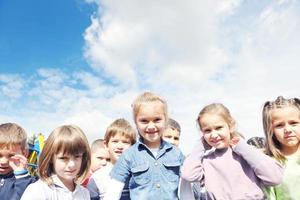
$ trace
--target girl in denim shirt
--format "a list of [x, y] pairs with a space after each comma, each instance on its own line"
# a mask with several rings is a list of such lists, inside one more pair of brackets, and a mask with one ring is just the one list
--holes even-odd
[[132, 105], [134, 118], [140, 137], [136, 143], [122, 154], [110, 173], [111, 177], [111, 183], [104, 200], [119, 200], [124, 184], [129, 181], [130, 198], [133, 200], [154, 200], [163, 199], [174, 200], [178, 199], [178, 195], [179, 173], [181, 164], [183, 163], [184, 157], [180, 150], [176, 147], [162, 140], [162, 134], [166, 126], [168, 117], [167, 110], [167, 104], [161, 97], [149, 92], [145, 92], [137, 97], [137, 98]]

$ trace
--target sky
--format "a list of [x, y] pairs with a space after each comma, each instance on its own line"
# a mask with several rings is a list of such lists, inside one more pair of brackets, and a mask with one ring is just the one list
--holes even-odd
[[63, 124], [75, 124], [81, 127], [91, 142], [98, 138], [102, 138], [108, 125], [117, 118], [125, 118], [133, 124], [131, 105], [136, 96], [145, 91], [151, 91], [163, 97], [168, 103], [169, 115], [180, 123], [182, 129], [180, 147], [185, 153], [189, 152], [200, 136], [196, 123], [197, 116], [203, 106], [213, 103], [223, 103], [230, 111], [237, 123], [237, 128], [247, 139], [254, 136], [263, 136], [261, 113], [264, 102], [282, 95], [287, 98], [300, 97], [300, 66], [300, 2], [296, 0], [186, 0], [167, 0], [163, 1], [141, 0], [31, 0], [24, 1], [11, 0], [1, 0], [0, 8], [0, 123], [13, 122], [20, 124], [27, 131], [28, 135], [42, 133], [47, 137], [53, 129]]

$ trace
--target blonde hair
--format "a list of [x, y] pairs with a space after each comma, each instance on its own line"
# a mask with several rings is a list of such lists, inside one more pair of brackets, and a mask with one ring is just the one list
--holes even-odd
[[271, 156], [275, 157], [277, 160], [284, 161], [286, 160], [285, 156], [281, 153], [281, 143], [279, 142], [274, 134], [272, 124], [272, 111], [276, 109], [293, 106], [299, 111], [299, 118], [300, 116], [300, 100], [297, 98], [286, 99], [282, 96], [278, 96], [275, 101], [268, 101], [264, 103], [262, 114], [263, 122], [263, 126], [266, 139], [266, 153]]
[[140, 94], [135, 100], [132, 105], [134, 121], [136, 122], [136, 118], [141, 106], [146, 103], [153, 102], [158, 102], [162, 103], [164, 112], [165, 120], [166, 118], [166, 124], [168, 120], [168, 110], [166, 101], [159, 96], [153, 93], [149, 92], [145, 92], [141, 94]]
[[136, 132], [127, 120], [126, 120], [122, 118], [116, 120], [111, 124], [110, 124], [106, 131], [104, 138], [106, 144], [108, 144], [108, 143], [112, 136], [113, 137], [118, 134], [125, 137], [130, 140], [131, 145], [135, 143], [136, 141]]
[[0, 149], [9, 148], [14, 147], [12, 146], [20, 145], [21, 149], [23, 150], [27, 149], [27, 135], [25, 131], [22, 127], [17, 124], [13, 123], [5, 123], [0, 125]]
[[98, 149], [105, 148], [104, 139], [96, 139], [91, 145], [91, 153], [93, 153], [97, 151]]
[[39, 164], [38, 172], [41, 180], [45, 181], [48, 185], [52, 185], [54, 183], [50, 176], [54, 173], [54, 165], [53, 161], [56, 154], [61, 153], [69, 155], [83, 154], [82, 157], [82, 161], [80, 170], [75, 180], [75, 181], [83, 179], [87, 173], [89, 169], [91, 161], [90, 160], [90, 148], [86, 137], [82, 130], [78, 127], [74, 125], [63, 125], [53, 130], [53, 131], [49, 136], [46, 141], [43, 149], [39, 158], [38, 166]]
[[201, 126], [200, 121], [202, 116], [206, 114], [210, 114], [217, 115], [221, 116], [228, 125], [230, 129], [230, 136], [231, 138], [236, 137], [242, 137], [244, 136], [240, 133], [236, 131], [236, 122], [231, 115], [229, 109], [222, 104], [220, 103], [214, 103], [206, 106], [202, 109], [198, 115], [197, 119], [197, 123], [200, 129], [201, 129]]

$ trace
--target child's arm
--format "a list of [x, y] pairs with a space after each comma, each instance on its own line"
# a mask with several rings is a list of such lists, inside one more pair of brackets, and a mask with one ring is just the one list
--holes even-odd
[[202, 159], [204, 155], [205, 149], [201, 140], [197, 145], [195, 149], [187, 156], [183, 164], [181, 173], [181, 177], [186, 180], [191, 182], [200, 181], [202, 178], [204, 173], [203, 172]]
[[103, 200], [119, 200], [121, 196], [123, 188], [124, 188], [125, 183], [119, 181], [115, 179], [111, 178], [109, 182], [108, 183], [109, 187], [110, 186], [107, 190], [107, 193], [105, 195]]
[[271, 186], [276, 185], [281, 183], [283, 175], [283, 167], [274, 159], [264, 154], [259, 150], [252, 146], [247, 144], [244, 140], [240, 140], [237, 144], [233, 149], [234, 152], [243, 157], [243, 158], [251, 167], [254, 171], [257, 177], [262, 181], [264, 185], [269, 186]]
[[18, 196], [18, 199], [21, 198], [21, 197], [28, 185], [36, 181], [35, 177], [31, 177], [27, 169], [27, 159], [25, 156], [18, 154], [13, 156], [12, 156], [10, 162], [9, 160], [9, 164], [13, 170], [13, 172], [15, 176], [16, 179], [14, 183], [13, 194], [11, 195], [15, 196]]

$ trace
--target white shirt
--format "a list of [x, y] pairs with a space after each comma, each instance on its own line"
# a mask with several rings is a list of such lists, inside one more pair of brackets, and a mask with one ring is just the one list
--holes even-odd
[[54, 185], [48, 186], [44, 181], [40, 180], [34, 183], [29, 185], [26, 189], [21, 198], [21, 200], [90, 200], [90, 195], [88, 190], [82, 186], [78, 184], [77, 183], [75, 189], [73, 192], [68, 189], [60, 180], [56, 175], [54, 175], [50, 177], [52, 177]]

